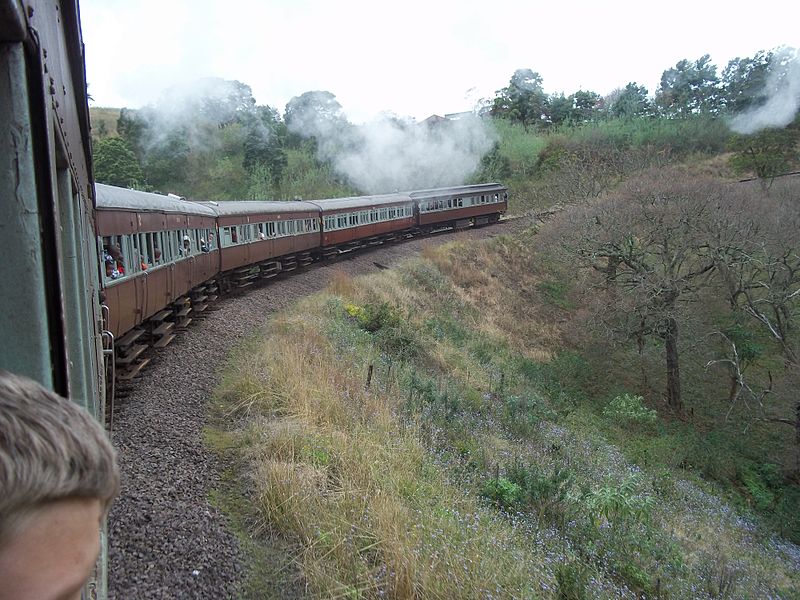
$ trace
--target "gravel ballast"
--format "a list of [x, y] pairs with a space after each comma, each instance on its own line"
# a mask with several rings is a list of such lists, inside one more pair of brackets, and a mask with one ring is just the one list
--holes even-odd
[[202, 431], [206, 423], [208, 401], [218, 382], [218, 370], [233, 347], [274, 314], [299, 298], [323, 289], [337, 270], [354, 276], [376, 271], [376, 263], [390, 267], [418, 252], [424, 245], [437, 245], [457, 239], [476, 239], [508, 232], [517, 222], [451, 234], [424, 237], [359, 253], [328, 263], [319, 263], [302, 272], [258, 286], [240, 295], [220, 298], [202, 320], [196, 320], [169, 347], [153, 353], [153, 359], [140, 380], [133, 385], [128, 396], [117, 401], [111, 438], [118, 449], [123, 488], [109, 515], [109, 598], [120, 600], [159, 598], [235, 598], [244, 575], [242, 553], [235, 536], [228, 530], [225, 516], [209, 503], [209, 492], [218, 485], [222, 466], [218, 458], [203, 446]]

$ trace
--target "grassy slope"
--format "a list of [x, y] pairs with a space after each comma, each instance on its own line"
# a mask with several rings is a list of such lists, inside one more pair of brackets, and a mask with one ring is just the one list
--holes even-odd
[[[798, 550], [761, 529], [756, 520], [721, 501], [712, 487], [679, 468], [639, 466], [626, 459], [624, 449], [614, 444], [620, 426], [580, 400], [579, 380], [587, 375], [581, 359], [559, 352], [562, 343], [553, 323], [569, 305], [562, 292], [520, 240], [502, 237], [490, 243], [437, 250], [399, 270], [353, 281], [341, 277], [326, 294], [315, 296], [280, 317], [230, 365], [216, 402], [218, 410], [241, 416], [239, 428], [226, 433], [246, 458], [261, 526], [292, 539], [299, 568], [313, 592], [325, 597], [464, 598], [499, 597], [635, 597], [637, 593], [674, 597], [790, 597], [798, 592]], [[624, 427], [631, 438], [657, 443], [663, 433], [649, 424], [633, 422]], [[364, 389], [369, 365], [374, 366], [370, 389]]]
[[117, 137], [117, 123], [120, 113], [120, 109], [116, 108], [100, 107], [89, 107], [92, 138], [96, 140], [108, 137]]

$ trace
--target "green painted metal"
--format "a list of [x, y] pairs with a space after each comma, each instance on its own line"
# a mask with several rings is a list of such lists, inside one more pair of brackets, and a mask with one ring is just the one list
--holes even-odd
[[49, 388], [53, 387], [44, 273], [31, 124], [23, 43], [0, 44], [0, 135], [6, 139], [0, 144], [0, 255], [2, 262], [0, 283], [0, 367], [33, 378]]

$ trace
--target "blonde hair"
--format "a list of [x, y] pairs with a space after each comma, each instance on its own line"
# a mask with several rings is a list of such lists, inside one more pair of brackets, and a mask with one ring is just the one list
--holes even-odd
[[78, 405], [44, 388], [34, 381], [0, 370], [0, 543], [17, 520], [42, 503], [68, 498], [98, 498], [107, 510], [119, 490], [119, 477], [115, 452], [102, 426], [86, 411]]

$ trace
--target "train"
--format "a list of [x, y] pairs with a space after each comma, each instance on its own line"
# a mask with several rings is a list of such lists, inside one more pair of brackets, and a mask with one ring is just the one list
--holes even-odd
[[110, 336], [112, 360], [107, 377], [110, 382], [131, 380], [148, 364], [144, 352], [149, 346], [164, 347], [174, 339], [176, 331], [189, 325], [193, 314], [201, 313], [221, 293], [244, 288], [262, 280], [366, 247], [374, 246], [444, 229], [460, 229], [497, 222], [507, 209], [508, 191], [504, 185], [492, 183], [367, 196], [303, 201], [195, 201], [176, 196], [125, 189], [97, 183], [95, 215], [106, 333]]
[[[203, 201], [94, 183], [85, 63], [78, 0], [25, 0], [0, 3], [0, 127], [5, 141], [0, 146], [0, 245], [3, 261], [0, 283], [0, 368], [37, 380], [47, 388], [84, 406], [100, 423], [108, 423], [108, 398], [113, 398], [116, 382], [134, 378], [146, 365], [146, 348], [164, 346], [219, 294], [363, 248], [445, 229], [458, 229], [496, 222], [508, 207], [508, 189], [496, 183], [370, 196], [307, 201]], [[102, 530], [100, 559], [82, 597], [107, 598], [107, 544]]]
[[[104, 365], [111, 340], [103, 334], [103, 311], [96, 239], [95, 200], [84, 53], [77, 0], [0, 1], [0, 130], [3, 134], [0, 152], [0, 246], [3, 258], [0, 281], [0, 368], [28, 377], [83, 406], [101, 422], [105, 422], [106, 372]], [[102, 530], [100, 558], [82, 596], [88, 598], [107, 597], [106, 536]]]

